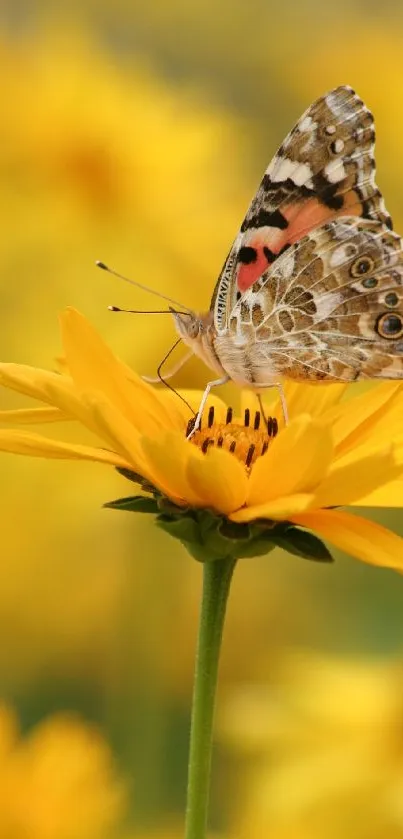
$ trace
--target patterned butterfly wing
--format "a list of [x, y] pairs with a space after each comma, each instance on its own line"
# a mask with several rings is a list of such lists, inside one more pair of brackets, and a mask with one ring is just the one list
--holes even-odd
[[222, 270], [215, 289], [211, 305], [214, 315], [214, 323], [218, 334], [225, 332], [235, 303], [285, 249], [300, 239], [311, 230], [335, 217], [356, 215], [363, 218], [376, 220], [391, 228], [392, 223], [375, 180], [374, 142], [375, 136], [373, 116], [362, 101], [349, 86], [341, 86], [320, 98], [309, 107], [289, 134], [268, 167]]
[[245, 348], [251, 381], [267, 384], [277, 374], [296, 380], [325, 381], [353, 381], [366, 378], [403, 379], [403, 251], [401, 238], [380, 223], [351, 216], [333, 220], [317, 228], [288, 249], [245, 293], [235, 306], [231, 315], [228, 336], [233, 346]]

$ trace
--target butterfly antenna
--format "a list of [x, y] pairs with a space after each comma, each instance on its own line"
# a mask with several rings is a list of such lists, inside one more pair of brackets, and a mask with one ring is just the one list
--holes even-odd
[[108, 310], [112, 312], [126, 313], [145, 314], [168, 314], [172, 315], [172, 313], [186, 315], [190, 315], [190, 312], [178, 311], [171, 308], [164, 310], [132, 310], [126, 309], [113, 305], [108, 305]]
[[171, 347], [160, 363], [157, 369], [157, 374], [159, 381], [163, 384], [178, 397], [179, 397], [184, 404], [189, 408], [193, 416], [196, 416], [196, 413], [192, 407], [183, 396], [170, 385], [163, 377], [161, 372], [162, 368], [168, 359], [179, 344], [183, 340], [179, 337]]
[[[95, 262], [97, 267], [124, 281], [136, 287], [151, 293], [168, 302], [185, 310], [185, 314], [193, 314], [190, 309], [174, 299], [159, 292], [137, 281], [131, 279], [117, 272], [109, 267], [103, 262], [99, 260]], [[117, 310], [114, 306], [112, 310]]]

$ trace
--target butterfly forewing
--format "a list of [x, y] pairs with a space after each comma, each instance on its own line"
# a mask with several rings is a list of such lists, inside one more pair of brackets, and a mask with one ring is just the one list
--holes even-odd
[[336, 217], [352, 215], [377, 221], [391, 229], [392, 224], [375, 181], [374, 143], [375, 135], [372, 114], [350, 87], [342, 86], [315, 101], [303, 115], [284, 141], [268, 167], [222, 270], [213, 297], [214, 322], [218, 334], [223, 334], [228, 327], [232, 310], [237, 301], [284, 251], [312, 230]]

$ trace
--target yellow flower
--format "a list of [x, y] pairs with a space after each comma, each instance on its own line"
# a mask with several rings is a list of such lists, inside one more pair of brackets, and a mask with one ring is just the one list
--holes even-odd
[[384, 660], [375, 657], [324, 655], [301, 649], [280, 656], [275, 676], [271, 673], [267, 684], [243, 686], [224, 703], [218, 723], [218, 730], [222, 742], [229, 747], [238, 768], [238, 787], [241, 792], [230, 817], [238, 839], [259, 839], [268, 835], [286, 839], [322, 839], [399, 837], [403, 836], [402, 789], [402, 740], [397, 734], [402, 716], [402, 662], [399, 656]]
[[[1, 413], [0, 419], [22, 423], [77, 420], [98, 439], [93, 445], [64, 442], [21, 430], [0, 430], [0, 450], [46, 457], [99, 461], [135, 474], [147, 493], [155, 489], [162, 512], [200, 511], [209, 511], [225, 523], [224, 538], [244, 538], [246, 525], [265, 529], [263, 538], [270, 542], [266, 523], [288, 523], [308, 529], [367, 563], [403, 568], [402, 540], [393, 533], [368, 520], [334, 508], [342, 506], [403, 506], [403, 439], [402, 434], [403, 386], [386, 382], [343, 402], [344, 385], [316, 387], [292, 384], [285, 388], [291, 423], [277, 432], [275, 419], [269, 435], [239, 420], [228, 422], [227, 407], [216, 397], [210, 400], [202, 429], [190, 440], [185, 439], [190, 409], [171, 393], [153, 389], [116, 358], [85, 318], [71, 309], [61, 316], [62, 334], [68, 376], [12, 363], [0, 365], [0, 384], [42, 401], [46, 407]], [[287, 530], [283, 530], [279, 544], [287, 544]], [[280, 417], [279, 406], [273, 403], [272, 413]], [[197, 406], [198, 396], [186, 394]], [[251, 425], [259, 423], [255, 415]], [[163, 504], [169, 498], [172, 507]]]
[[110, 830], [117, 827], [123, 813], [124, 795], [123, 785], [115, 775], [112, 758], [108, 748], [98, 733], [72, 716], [58, 714], [41, 723], [25, 738], [20, 738], [16, 717], [10, 709], [2, 707], [0, 713], [0, 839], [73, 839], [100, 839], [110, 834]]

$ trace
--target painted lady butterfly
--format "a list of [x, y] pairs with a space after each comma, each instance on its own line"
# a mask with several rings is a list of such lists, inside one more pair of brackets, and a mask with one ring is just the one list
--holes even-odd
[[260, 389], [278, 384], [281, 377], [311, 382], [348, 382], [363, 379], [403, 379], [403, 251], [401, 238], [391, 231], [392, 223], [375, 180], [374, 142], [375, 136], [373, 116], [350, 87], [341, 86], [315, 101], [295, 125], [268, 166], [216, 284], [209, 311], [205, 314], [172, 313], [181, 339], [221, 377], [208, 385], [195, 423], [197, 428], [210, 388], [230, 380], [240, 385]]

